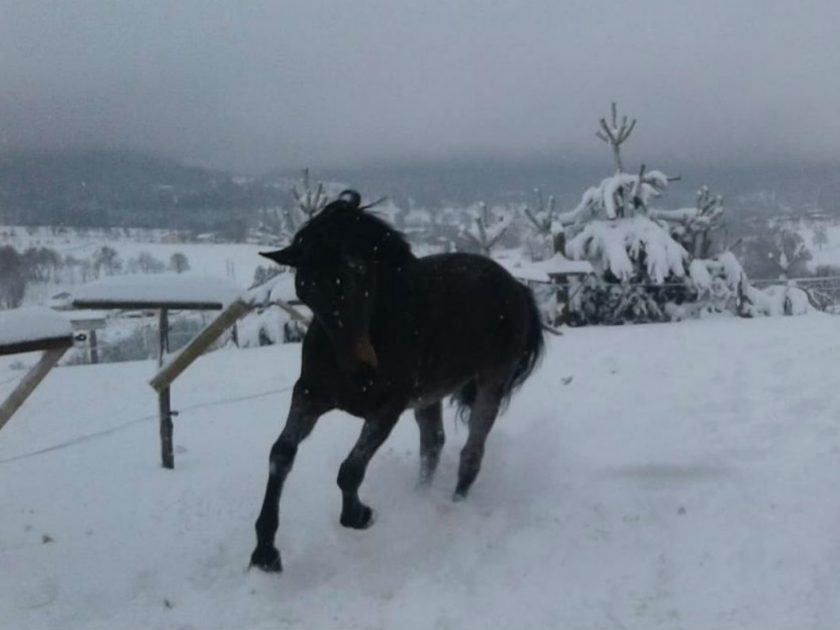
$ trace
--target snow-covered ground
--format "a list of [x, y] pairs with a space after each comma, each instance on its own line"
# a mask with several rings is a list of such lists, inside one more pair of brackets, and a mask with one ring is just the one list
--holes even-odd
[[814, 243], [814, 230], [806, 227], [800, 228], [799, 232], [805, 240], [812, 255], [812, 259], [809, 264], [813, 268], [819, 265], [828, 265], [840, 267], [840, 225], [836, 224], [829, 224], [824, 225], [827, 242], [823, 244]]
[[[284, 418], [299, 359], [299, 345], [222, 351], [205, 356], [174, 385], [176, 471], [160, 469], [150, 362], [55, 369], [0, 435], [0, 628], [113, 629], [441, 628], [688, 629], [832, 629], [840, 627], [840, 423], [840, 319], [815, 314], [799, 318], [723, 319], [646, 326], [574, 329], [551, 341], [544, 365], [516, 396], [490, 438], [484, 468], [468, 501], [455, 505], [449, 500], [464, 432], [447, 413], [448, 440], [434, 488], [425, 496], [414, 492], [418, 433], [408, 414], [371, 464], [361, 495], [379, 512], [375, 526], [362, 532], [340, 528], [336, 469], [355, 438], [359, 423], [337, 412], [326, 416], [302, 447], [282, 500], [280, 537], [286, 571], [280, 576], [245, 570], [254, 541], [252, 526], [263, 494], [268, 450]], [[0, 361], [0, 395], [7, 393], [21, 374]]]
[[[261, 265], [270, 266], [269, 262], [259, 256], [258, 252], [273, 248], [269, 246], [243, 243], [190, 243], [164, 242], [169, 232], [161, 230], [149, 230], [133, 228], [126, 232], [119, 229], [108, 231], [92, 229], [83, 233], [73, 232], [53, 234], [49, 228], [42, 227], [0, 226], [0, 245], [10, 245], [22, 251], [30, 247], [46, 247], [54, 250], [63, 256], [71, 255], [79, 259], [92, 257], [98, 249], [107, 245], [116, 250], [121, 260], [125, 262], [145, 252], [167, 265], [171, 256], [176, 253], [182, 253], [187, 257], [190, 267], [186, 274], [192, 274], [227, 278], [242, 288], [246, 288], [252, 284], [256, 268]], [[34, 285], [30, 287], [32, 295], [27, 296], [29, 302], [43, 302], [53, 294], [67, 288], [66, 284], [48, 286]]]

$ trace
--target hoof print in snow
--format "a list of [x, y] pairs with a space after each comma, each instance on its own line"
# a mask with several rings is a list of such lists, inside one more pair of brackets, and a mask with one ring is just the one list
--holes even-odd
[[51, 536], [47, 534], [43, 534], [41, 538], [43, 544], [46, 544], [54, 542], [54, 540]]

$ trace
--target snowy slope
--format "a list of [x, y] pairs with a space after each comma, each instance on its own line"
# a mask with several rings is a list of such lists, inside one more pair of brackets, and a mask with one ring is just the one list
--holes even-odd
[[[247, 288], [253, 282], [254, 272], [258, 265], [269, 266], [269, 262], [258, 256], [258, 252], [272, 247], [241, 243], [174, 243], [160, 242], [167, 236], [168, 231], [132, 229], [127, 237], [119, 229], [110, 233], [97, 230], [89, 230], [84, 234], [75, 233], [53, 235], [48, 228], [26, 228], [18, 226], [0, 226], [0, 245], [10, 245], [22, 252], [29, 247], [45, 247], [53, 249], [63, 256], [70, 255], [80, 259], [90, 258], [103, 246], [107, 245], [115, 249], [124, 263], [144, 252], [166, 264], [174, 253], [182, 253], [187, 257], [190, 267], [185, 273], [189, 275], [206, 275], [228, 278], [241, 288]], [[68, 286], [68, 284], [43, 286], [33, 285], [29, 288], [37, 293], [29, 297], [28, 302], [44, 300]]]
[[[372, 463], [361, 494], [379, 513], [375, 526], [360, 533], [338, 525], [340, 497], [334, 481], [339, 464], [355, 438], [359, 423], [336, 412], [325, 417], [302, 448], [283, 497], [280, 540], [286, 572], [279, 576], [244, 571], [254, 541], [252, 527], [261, 500], [268, 451], [285, 414], [298, 362], [299, 346], [221, 351], [203, 358], [175, 385], [177, 468], [173, 473], [159, 469], [150, 362], [56, 369], [0, 435], [0, 627], [75, 629], [455, 628], [798, 629], [840, 627], [840, 524], [839, 319], [815, 314], [801, 318], [721, 319], [668, 325], [575, 329], [551, 340], [546, 362], [516, 397], [489, 440], [485, 466], [468, 501], [455, 505], [449, 500], [464, 432], [447, 414], [447, 441], [437, 481], [427, 497], [413, 492], [418, 433], [408, 414]], [[0, 395], [9, 391], [17, 374], [0, 363]]]

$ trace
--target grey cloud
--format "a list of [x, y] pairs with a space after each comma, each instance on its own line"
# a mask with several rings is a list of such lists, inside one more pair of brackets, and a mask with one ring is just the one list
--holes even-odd
[[50, 146], [129, 146], [214, 165], [242, 169], [312, 166], [348, 166], [362, 162], [469, 157], [524, 157], [601, 151], [593, 135], [596, 120], [614, 98], [640, 122], [630, 152], [707, 160], [773, 158], [781, 153], [810, 159], [836, 156], [840, 145], [840, 124], [835, 110], [840, 99], [840, 46], [833, 30], [840, 21], [840, 3], [758, 0], [686, 2], [642, 0], [631, 2], [535, 0], [531, 2], [450, 1], [408, 2], [148, 0], [144, 2], [2, 0], [0, 28], [0, 139], [7, 147]]

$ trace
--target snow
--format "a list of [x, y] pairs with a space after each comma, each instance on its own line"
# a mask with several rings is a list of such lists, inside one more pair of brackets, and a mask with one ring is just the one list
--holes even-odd
[[8, 345], [40, 341], [72, 336], [72, 327], [68, 319], [50, 309], [42, 307], [26, 307], [10, 310], [0, 310], [0, 345]]
[[[636, 175], [620, 172], [605, 178], [596, 186], [588, 188], [583, 194], [579, 203], [573, 210], [559, 214], [557, 218], [560, 224], [582, 224], [591, 216], [601, 215], [601, 218], [617, 219], [619, 205], [626, 205], [631, 197], [637, 196], [646, 206], [651, 199], [660, 195], [662, 190], [668, 186], [668, 177], [660, 171], [654, 170], [645, 173], [642, 178]], [[618, 195], [620, 190], [624, 190], [624, 195]]]
[[653, 282], [662, 283], [671, 274], [680, 277], [685, 276], [684, 261], [687, 257], [687, 252], [660, 225], [644, 216], [638, 215], [632, 217], [610, 221], [590, 221], [580, 233], [566, 244], [566, 254], [572, 259], [594, 259], [604, 268], [608, 268], [618, 279], [627, 279], [633, 276], [634, 270], [631, 254], [635, 259], [639, 251], [644, 249], [646, 256], [647, 273]]
[[789, 301], [790, 315], [800, 315], [807, 314], [811, 309], [808, 297], [805, 291], [796, 287], [783, 285], [775, 285], [760, 289], [749, 287], [747, 294], [752, 303], [752, 310], [756, 315], [776, 316], [785, 315], [785, 302]]
[[[268, 263], [257, 254], [265, 249], [264, 245], [240, 243], [213, 243], [173, 242], [177, 233], [168, 231], [132, 228], [125, 230], [116, 229], [110, 230], [90, 229], [81, 234], [73, 231], [62, 234], [55, 234], [47, 227], [0, 226], [0, 244], [13, 246], [22, 251], [29, 247], [50, 247], [63, 256], [71, 255], [77, 258], [91, 258], [104, 244], [114, 248], [124, 262], [145, 252], [167, 264], [173, 254], [182, 252], [188, 259], [191, 268], [182, 275], [208, 275], [231, 278], [240, 288], [247, 288], [253, 280], [255, 268]], [[53, 293], [62, 289], [52, 286]], [[61, 283], [65, 289], [73, 285]]]
[[547, 260], [534, 262], [516, 258], [497, 257], [496, 261], [506, 268], [517, 279], [541, 282], [551, 282], [550, 274], [587, 274], [593, 271], [592, 265], [588, 261], [571, 260], [558, 253]]
[[705, 261], [698, 259], [693, 259], [689, 265], [689, 275], [697, 290], [701, 292], [710, 290], [712, 285], [712, 278]]
[[[159, 468], [155, 395], [145, 382], [155, 369], [152, 362], [57, 368], [0, 434], [0, 626], [17, 629], [113, 629], [441, 628], [730, 629], [840, 628], [837, 472], [840, 447], [837, 394], [838, 319], [814, 313], [803, 318], [718, 319], [669, 324], [570, 329], [550, 340], [545, 363], [515, 396], [489, 439], [484, 468], [467, 502], [450, 502], [464, 432], [446, 408], [447, 441], [436, 483], [426, 495], [412, 490], [417, 463], [417, 429], [407, 413], [371, 464], [361, 494], [379, 513], [373, 528], [360, 532], [340, 528], [336, 472], [358, 433], [359, 423], [339, 413], [328, 414], [302, 446], [282, 499], [280, 541], [286, 572], [279, 576], [244, 570], [254, 542], [252, 526], [262, 499], [269, 447], [280, 429], [299, 364], [299, 346], [219, 351], [202, 357], [174, 386], [176, 471]], [[8, 392], [19, 374], [0, 364], [0, 397]]]
[[169, 303], [182, 304], [230, 303], [240, 295], [240, 291], [228, 281], [216, 277], [176, 274], [149, 274], [139, 275], [110, 276], [74, 288], [72, 292], [75, 301], [87, 303], [144, 303], [152, 305]]

